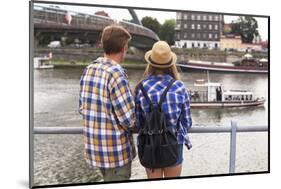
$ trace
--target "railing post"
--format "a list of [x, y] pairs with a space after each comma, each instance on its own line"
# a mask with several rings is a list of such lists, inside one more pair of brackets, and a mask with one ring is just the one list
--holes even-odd
[[231, 130], [230, 147], [230, 154], [229, 169], [229, 173], [235, 173], [235, 168], [236, 152], [236, 137], [237, 123], [233, 121], [231, 121]]

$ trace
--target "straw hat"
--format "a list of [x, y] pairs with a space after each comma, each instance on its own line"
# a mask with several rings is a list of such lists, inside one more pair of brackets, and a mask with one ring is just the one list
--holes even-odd
[[146, 53], [144, 57], [147, 63], [154, 67], [163, 68], [167, 68], [172, 66], [176, 64], [177, 58], [176, 54], [172, 52], [168, 44], [164, 41], [158, 41], [153, 45], [152, 50], [151, 50], [147, 52]]

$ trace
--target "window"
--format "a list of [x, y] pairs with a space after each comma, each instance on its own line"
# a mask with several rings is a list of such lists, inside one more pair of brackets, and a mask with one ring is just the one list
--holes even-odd
[[184, 20], [187, 20], [187, 14], [184, 14]]
[[177, 37], [177, 39], [180, 40], [180, 34], [178, 32]]
[[213, 38], [212, 37], [212, 34], [210, 32], [209, 34], [209, 39]]
[[193, 32], [191, 35], [191, 38], [195, 38], [195, 34]]
[[200, 39], [201, 38], [201, 34], [199, 33], [197, 33], [197, 38]]
[[181, 17], [182, 13], [180, 12], [178, 13], [177, 14], [177, 18], [178, 20], [182, 18]]
[[215, 21], [218, 21], [218, 16], [215, 16]]
[[181, 28], [181, 24], [178, 23], [176, 28], [179, 29]]
[[206, 43], [204, 43], [203, 46], [205, 49], [207, 47]]
[[218, 35], [217, 32], [214, 36], [215, 39], [218, 39]]
[[191, 29], [195, 29], [195, 25], [193, 23], [191, 26]]
[[207, 20], [207, 16], [205, 14], [203, 17], [203, 20]]
[[207, 25], [205, 23], [203, 26], [203, 29], [206, 29], [207, 27]]
[[212, 15], [209, 15], [209, 20], [212, 21]]
[[197, 29], [200, 30], [201, 29], [201, 25], [199, 24], [197, 24]]
[[200, 43], [198, 43], [197, 46], [200, 47]]
[[192, 43], [192, 48], [194, 48], [194, 43]]
[[197, 15], [197, 20], [201, 20], [201, 16], [199, 15]]
[[209, 24], [209, 30], [212, 30], [212, 26], [213, 25]]
[[192, 14], [191, 16], [191, 20], [195, 20], [195, 15]]
[[184, 24], [184, 28], [186, 29], [187, 28], [187, 24]]
[[187, 33], [184, 33], [184, 39], [188, 38], [187, 37]]
[[215, 30], [218, 30], [218, 25], [216, 23], [215, 28]]
[[206, 39], [207, 35], [206, 37], [206, 33], [203, 33], [203, 39]]

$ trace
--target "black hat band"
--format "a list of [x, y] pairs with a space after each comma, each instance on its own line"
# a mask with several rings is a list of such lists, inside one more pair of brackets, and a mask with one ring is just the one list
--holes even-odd
[[148, 57], [150, 58], [148, 58], [150, 62], [154, 65], [160, 65], [167, 66], [171, 64], [173, 60], [172, 57], [170, 61], [166, 63], [160, 64], [156, 62], [151, 59], [151, 56]]

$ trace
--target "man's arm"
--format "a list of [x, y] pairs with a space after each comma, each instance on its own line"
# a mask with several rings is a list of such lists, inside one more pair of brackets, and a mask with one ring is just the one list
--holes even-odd
[[131, 93], [127, 80], [121, 72], [117, 71], [112, 74], [112, 77], [110, 81], [111, 89], [110, 95], [113, 108], [119, 123], [122, 126], [128, 127], [132, 127], [134, 125], [135, 119], [135, 108], [134, 99]]

